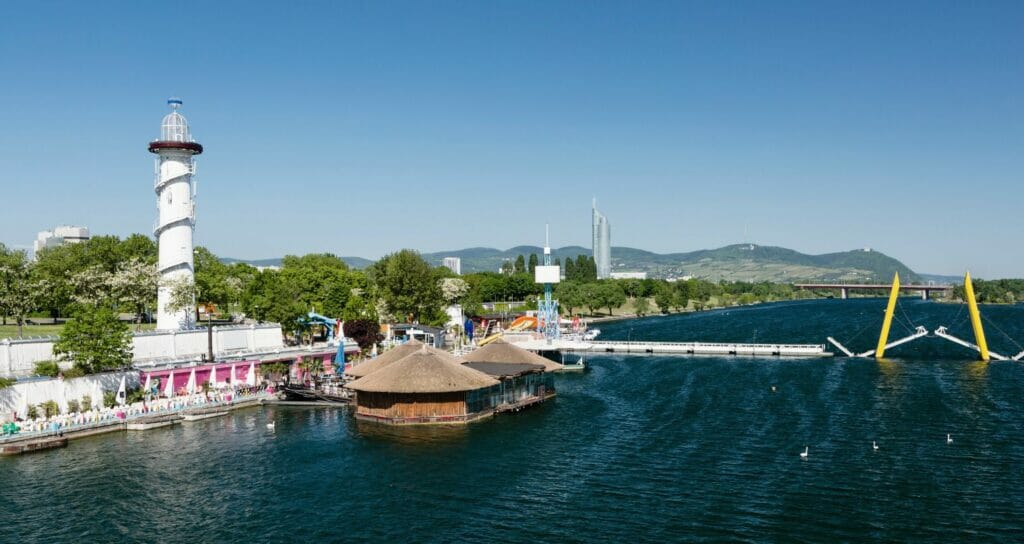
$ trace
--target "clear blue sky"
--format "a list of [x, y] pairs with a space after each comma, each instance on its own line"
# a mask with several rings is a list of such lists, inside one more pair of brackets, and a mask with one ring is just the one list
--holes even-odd
[[598, 2], [542, 2], [236, 2], [15, 3], [6, 6], [0, 26], [0, 200], [0, 242], [28, 246], [36, 232], [60, 224], [86, 225], [96, 234], [150, 233], [155, 215], [151, 158], [145, 144], [157, 136], [167, 96], [180, 95], [197, 140], [207, 147], [199, 162], [196, 242], [225, 257], [258, 258], [317, 251], [374, 258], [406, 246], [424, 251], [542, 243], [545, 223], [550, 223], [553, 245], [589, 245], [591, 196], [612, 222], [613, 243], [661, 252], [693, 250], [746, 241], [820, 253], [870, 246], [903, 260], [916, 271], [956, 274], [969, 267], [978, 277], [1024, 277], [1021, 177], [1024, 160], [1024, 2]]

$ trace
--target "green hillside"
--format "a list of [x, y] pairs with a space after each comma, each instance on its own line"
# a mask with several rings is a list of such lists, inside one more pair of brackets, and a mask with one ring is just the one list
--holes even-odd
[[[642, 271], [652, 278], [665, 278], [690, 276], [715, 281], [767, 281], [788, 283], [797, 282], [889, 282], [895, 272], [899, 272], [904, 282], [920, 282], [920, 277], [897, 259], [875, 251], [863, 249], [819, 255], [808, 255], [786, 248], [748, 244], [737, 244], [720, 248], [682, 253], [660, 254], [630, 247], [612, 247], [612, 271]], [[505, 260], [514, 261], [518, 255], [536, 254], [542, 259], [542, 248], [538, 246], [518, 246], [506, 250], [478, 247], [422, 254], [425, 259], [435, 265], [440, 265], [444, 257], [460, 257], [463, 272], [498, 271]], [[591, 254], [590, 249], [578, 246], [569, 246], [551, 250], [553, 258], [566, 259]], [[373, 262], [359, 257], [342, 257], [352, 268], [364, 268]], [[279, 265], [282, 259], [265, 259], [256, 261], [244, 261], [254, 265], [266, 266]], [[224, 259], [226, 263], [236, 259]]]
[[[629, 247], [612, 247], [612, 271], [642, 271], [655, 278], [692, 276], [711, 280], [796, 282], [807, 281], [875, 282], [891, 280], [893, 273], [898, 271], [905, 281], [918, 281], [919, 277], [901, 262], [876, 251], [857, 250], [819, 255], [808, 255], [786, 248], [748, 244], [738, 244], [715, 249], [682, 253], [660, 254]], [[505, 259], [514, 260], [518, 255], [541, 254], [542, 248], [534, 246], [520, 246], [503, 251], [492, 248], [477, 248], [424, 254], [425, 259], [439, 265], [444, 257], [461, 257], [463, 272], [497, 271]], [[575, 258], [579, 254], [590, 255], [590, 249], [577, 246], [570, 246], [553, 250], [553, 256], [563, 260], [567, 257]]]

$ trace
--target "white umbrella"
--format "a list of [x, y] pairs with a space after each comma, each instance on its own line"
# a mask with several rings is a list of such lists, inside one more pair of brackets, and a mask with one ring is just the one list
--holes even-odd
[[174, 388], [173, 384], [174, 380], [174, 374], [173, 369], [169, 374], [167, 378], [167, 382], [164, 389], [164, 395], [168, 398], [172, 398], [174, 395]]
[[234, 364], [232, 364], [230, 368], [230, 373], [229, 382], [231, 387], [234, 388], [236, 387], [236, 369]]
[[209, 383], [212, 388], [216, 388], [217, 384], [216, 366], [212, 366], [210, 372]]
[[59, 382], [59, 386], [60, 390], [58, 406], [61, 413], [68, 413], [67, 396], [67, 384], [62, 378]]
[[96, 410], [101, 410], [104, 405], [104, 392], [101, 385], [97, 381], [93, 387], [92, 404], [92, 408]]
[[246, 379], [246, 385], [251, 386], [256, 386], [255, 366], [254, 362], [251, 362], [249, 368], [248, 373]]
[[191, 395], [195, 394], [196, 390], [196, 375], [194, 367], [190, 373], [186, 386], [187, 394]]
[[126, 392], [126, 376], [122, 375], [120, 383], [116, 395], [116, 402], [122, 406], [126, 404], [127, 393]]
[[28, 398], [26, 393], [22, 393], [20, 396], [20, 402], [18, 410], [18, 415], [20, 419], [27, 420], [29, 407]]

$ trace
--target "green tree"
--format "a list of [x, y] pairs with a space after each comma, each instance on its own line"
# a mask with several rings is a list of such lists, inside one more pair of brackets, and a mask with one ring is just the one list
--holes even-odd
[[579, 281], [576, 273], [575, 263], [572, 258], [567, 258], [565, 266], [564, 274], [567, 281]]
[[526, 271], [526, 267], [525, 260], [524, 256], [521, 254], [517, 256], [514, 265], [514, 273], [522, 273]]
[[534, 275], [536, 267], [538, 266], [538, 256], [535, 254], [531, 254], [529, 258], [528, 267], [528, 272], [531, 276]]
[[23, 328], [27, 315], [37, 307], [43, 288], [34, 269], [33, 263], [27, 259], [24, 251], [14, 251], [6, 254], [0, 262], [0, 309], [4, 315], [12, 317], [18, 325], [18, 334], [19, 338], [23, 337]]
[[678, 311], [683, 311], [688, 307], [692, 292], [691, 283], [684, 281], [677, 281], [672, 288], [672, 306]]
[[603, 306], [599, 291], [599, 284], [592, 282], [580, 284], [580, 289], [583, 302], [583, 305], [589, 309], [589, 313], [592, 315], [596, 314], [597, 309]]
[[182, 318], [186, 321], [191, 321], [194, 313], [197, 296], [196, 286], [192, 278], [185, 276], [179, 276], [160, 280], [160, 286], [169, 290], [169, 296], [166, 305], [166, 309], [169, 313], [176, 314], [174, 313], [182, 314]]
[[626, 302], [626, 296], [622, 289], [617, 282], [612, 281], [608, 281], [597, 284], [596, 294], [598, 298], [599, 302], [598, 306], [607, 308], [609, 315], [613, 315], [613, 310]]
[[446, 317], [442, 310], [443, 299], [431, 266], [414, 250], [405, 249], [386, 256], [370, 266], [368, 272], [389, 312], [397, 318], [417, 321], [430, 324], [443, 323]]
[[566, 281], [558, 284], [554, 294], [558, 301], [561, 308], [569, 315], [574, 315], [574, 309], [581, 307], [585, 304], [584, 293], [579, 283], [572, 281]]
[[633, 309], [635, 314], [639, 316], [643, 316], [649, 313], [651, 307], [648, 298], [644, 297], [638, 297], [633, 300]]
[[127, 367], [132, 362], [132, 338], [129, 326], [117, 319], [112, 310], [105, 306], [96, 307], [82, 306], [76, 313], [74, 319], [67, 323], [53, 348], [54, 355], [73, 362], [75, 366], [88, 374]]
[[657, 285], [655, 289], [655, 303], [662, 314], [667, 314], [673, 306], [675, 293], [670, 284], [663, 282]]
[[121, 303], [132, 310], [136, 316], [136, 330], [141, 330], [141, 319], [147, 305], [154, 303], [160, 276], [155, 264], [133, 257], [119, 266], [117, 270], [110, 278], [110, 283], [115, 298]]
[[576, 259], [575, 266], [576, 281], [586, 282], [595, 280], [596, 278], [591, 278], [589, 274], [589, 264], [588, 257], [583, 254], [579, 254]]

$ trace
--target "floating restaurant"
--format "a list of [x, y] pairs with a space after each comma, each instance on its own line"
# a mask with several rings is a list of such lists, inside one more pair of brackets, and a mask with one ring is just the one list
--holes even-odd
[[345, 370], [347, 375], [358, 378], [346, 387], [357, 392], [355, 418], [391, 424], [467, 423], [497, 413], [517, 410], [550, 399], [555, 393], [549, 372], [561, 369], [561, 365], [500, 340], [472, 352], [462, 359], [457, 359], [446, 352], [412, 341], [390, 350], [374, 360]]
[[551, 373], [563, 369], [562, 365], [499, 339], [465, 355], [462, 359], [463, 365], [491, 376], [500, 381], [500, 385], [492, 394], [492, 404], [497, 412], [517, 410], [547, 400], [555, 395]]
[[417, 350], [351, 383], [346, 387], [357, 392], [355, 418], [397, 425], [410, 424], [438, 424], [465, 423], [493, 415], [492, 389], [501, 385], [499, 381], [479, 371], [463, 366], [452, 355], [421, 345]]

